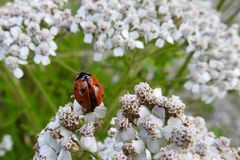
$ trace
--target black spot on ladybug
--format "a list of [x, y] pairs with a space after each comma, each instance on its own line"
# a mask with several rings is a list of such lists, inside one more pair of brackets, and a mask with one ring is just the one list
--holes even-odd
[[86, 89], [82, 88], [79, 90], [80, 95], [83, 96], [83, 93], [84, 95], [85, 90]]
[[84, 102], [80, 101], [78, 102], [81, 104]]

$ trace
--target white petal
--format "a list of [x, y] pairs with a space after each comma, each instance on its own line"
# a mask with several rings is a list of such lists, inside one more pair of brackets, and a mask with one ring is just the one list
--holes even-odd
[[34, 43], [30, 43], [29, 48], [34, 51], [36, 48], [35, 44]]
[[210, 73], [204, 72], [202, 75], [202, 80], [203, 78], [204, 82], [208, 82], [211, 78], [209, 74]]
[[162, 133], [165, 139], [169, 139], [170, 138], [172, 134], [171, 135], [173, 128], [174, 127], [167, 126], [162, 129]]
[[149, 116], [150, 116], [150, 112], [146, 106], [142, 105], [139, 107], [139, 114], [141, 118], [145, 118]]
[[178, 40], [182, 35], [180, 31], [176, 31], [173, 35], [174, 40]]
[[10, 46], [11, 43], [15, 41], [13, 39], [9, 37], [9, 38], [4, 39], [4, 43], [8, 46]]
[[47, 128], [51, 129], [55, 129], [59, 127], [60, 127], [60, 123], [56, 120], [54, 121], [52, 121], [48, 123]]
[[172, 37], [170, 36], [168, 36], [166, 40], [168, 43], [173, 44], [174, 44], [174, 41]]
[[57, 45], [54, 41], [50, 41], [49, 43], [49, 47], [53, 50], [55, 51], [57, 49]]
[[128, 29], [127, 31], [126, 29], [122, 31], [122, 36], [127, 39], [129, 38], [129, 34]]
[[140, 127], [138, 135], [141, 139], [145, 141], [149, 135], [147, 131], [144, 129], [143, 124], [142, 122], [138, 122], [141, 124], [138, 124], [139, 129]]
[[95, 121], [97, 117], [96, 116], [93, 112], [92, 112], [85, 114], [85, 118], [84, 116], [86, 122]]
[[119, 151], [120, 152], [121, 151], [123, 146], [123, 142], [117, 142], [119, 143], [115, 143], [113, 146], [113, 148], [115, 151]]
[[185, 83], [184, 86], [187, 90], [191, 90], [192, 86], [193, 86], [192, 82], [189, 81]]
[[51, 133], [45, 132], [45, 136], [44, 134], [45, 138], [45, 140], [46, 144], [56, 151], [57, 153], [59, 151], [61, 146], [59, 145], [58, 141], [55, 140], [50, 134]]
[[57, 158], [57, 160], [71, 160], [72, 158], [71, 159], [71, 154], [68, 150], [62, 149], [61, 150]]
[[71, 136], [73, 133], [69, 130], [64, 127], [60, 127], [59, 129], [60, 133], [63, 137]]
[[[158, 125], [156, 126], [162, 127], [163, 125], [163, 120], [159, 118], [158, 117], [153, 115], [152, 113], [150, 116], [151, 121], [155, 123], [156, 124]], [[161, 134], [161, 133], [160, 132], [160, 134]]]
[[115, 48], [114, 51], [114, 56], [119, 57], [123, 56], [124, 52], [124, 49], [119, 47], [117, 48]]
[[43, 56], [39, 54], [37, 54], [33, 57], [35, 58], [33, 59], [35, 63], [39, 64], [41, 61]]
[[223, 92], [220, 92], [218, 96], [220, 99], [224, 98], [227, 94], [227, 92], [225, 91], [221, 91]]
[[195, 46], [191, 44], [189, 44], [186, 50], [187, 54], [188, 53], [192, 52], [195, 48]]
[[97, 143], [95, 137], [88, 137], [82, 136], [80, 140], [80, 143], [83, 150], [87, 150], [93, 153], [95, 153], [97, 150]]
[[151, 160], [152, 158], [152, 156], [149, 150], [146, 149], [146, 160]]
[[56, 52], [52, 49], [49, 49], [49, 53], [48, 51], [49, 55], [56, 56]]
[[24, 65], [28, 63], [28, 62], [24, 60], [20, 60], [20, 58], [18, 63]]
[[2, 150], [0, 150], [0, 157], [3, 157], [6, 153], [6, 151]]
[[14, 75], [16, 78], [20, 78], [24, 75], [22, 70], [19, 68], [17, 68], [13, 70]]
[[71, 32], [75, 33], [79, 30], [78, 26], [74, 21], [71, 25], [70, 30]]
[[162, 93], [161, 88], [157, 88], [153, 90], [153, 96], [157, 98], [161, 98], [162, 97]]
[[39, 154], [39, 155], [43, 155], [42, 156], [47, 158], [47, 160], [56, 159], [57, 159], [57, 154], [52, 148], [47, 145], [42, 145], [41, 147], [40, 145]]
[[179, 118], [170, 117], [167, 123], [167, 124], [171, 126], [178, 127], [182, 126], [183, 123], [181, 119]]
[[103, 106], [99, 106], [95, 108], [94, 112], [97, 118], [104, 118], [106, 114], [107, 110], [107, 108], [102, 105]]
[[156, 106], [152, 109], [152, 113], [162, 119], [165, 119], [165, 109], [162, 107]]
[[145, 146], [144, 147], [144, 142], [141, 140], [133, 140], [132, 142], [132, 146], [133, 146], [136, 153], [141, 154], [139, 153], [144, 152]]
[[10, 30], [11, 35], [16, 38], [17, 37], [20, 35], [21, 31], [22, 30], [18, 27], [11, 27]]
[[157, 41], [155, 43], [156, 46], [160, 48], [162, 48], [164, 45], [164, 40], [163, 40], [159, 38], [158, 40], [157, 38]]
[[13, 145], [12, 139], [10, 135], [4, 135], [2, 142], [2, 144], [6, 150], [10, 151], [12, 149], [12, 145]]
[[153, 139], [149, 138], [148, 140], [147, 138], [147, 146], [148, 150], [152, 153], [158, 153], [159, 152], [161, 147], [160, 146], [160, 140], [158, 139]]
[[42, 59], [42, 63], [43, 65], [47, 65], [50, 64], [50, 60], [48, 56], [43, 56]]
[[59, 30], [58, 28], [53, 26], [52, 28], [51, 26], [50, 33], [55, 36], [56, 35], [58, 34]]
[[83, 114], [82, 107], [76, 100], [74, 100], [73, 107], [74, 112], [78, 115], [82, 115]]
[[29, 48], [27, 47], [22, 47], [20, 51], [20, 53], [19, 57], [22, 59], [27, 59], [27, 57], [29, 53]]
[[21, 16], [17, 17], [16, 21], [17, 25], [21, 26], [19, 25], [21, 25], [23, 21], [23, 17], [19, 17]]
[[94, 36], [90, 33], [85, 33], [84, 36], [84, 42], [89, 44], [92, 43], [93, 37]]
[[139, 38], [139, 33], [136, 31], [132, 31], [134, 32], [130, 32], [130, 34], [129, 34], [131, 39], [135, 39]]
[[122, 132], [122, 137], [123, 141], [127, 141], [135, 139], [136, 135], [136, 132], [133, 128], [129, 128], [123, 131]]
[[49, 25], [53, 24], [53, 20], [50, 16], [46, 16], [44, 19], [45, 22]]
[[200, 91], [200, 87], [199, 84], [194, 84], [192, 87], [192, 92], [194, 93], [198, 93]]
[[142, 49], [144, 48], [144, 45], [142, 41], [135, 41], [135, 44], [137, 48]]
[[37, 138], [39, 146], [46, 145], [45, 137], [45, 133], [45, 132], [38, 135], [38, 140]]
[[93, 60], [98, 62], [102, 61], [103, 57], [103, 53], [98, 52], [94, 52], [93, 56]]

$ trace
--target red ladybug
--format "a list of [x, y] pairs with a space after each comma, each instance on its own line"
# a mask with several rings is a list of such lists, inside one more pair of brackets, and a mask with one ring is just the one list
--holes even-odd
[[91, 112], [95, 110], [94, 109], [102, 103], [103, 99], [104, 90], [103, 90], [102, 86], [98, 81], [95, 76], [85, 72], [80, 72], [76, 78], [74, 84], [74, 94], [75, 98], [80, 105], [84, 108], [85, 108], [87, 112]]

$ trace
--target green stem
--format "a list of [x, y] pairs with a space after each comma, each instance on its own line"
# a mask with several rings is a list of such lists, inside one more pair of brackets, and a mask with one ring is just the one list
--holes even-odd
[[40, 125], [36, 117], [37, 117], [35, 113], [35, 112], [32, 111], [32, 107], [28, 100], [26, 95], [20, 84], [16, 79], [11, 73], [9, 73], [8, 69], [4, 66], [5, 73], [4, 75], [10, 79], [5, 82], [10, 83], [12, 83], [14, 86], [15, 91], [14, 89], [14, 91], [20, 96], [21, 100], [24, 105], [25, 106], [21, 109], [23, 109], [27, 117], [28, 121], [28, 122], [32, 123], [32, 125], [36, 127], [36, 130], [39, 130], [40, 129]]
[[239, 14], [240, 10], [240, 5], [235, 12], [231, 14], [225, 22], [227, 24], [231, 24], [237, 15]]
[[78, 71], [74, 69], [67, 64], [61, 60], [57, 58], [52, 61], [55, 61], [63, 67], [72, 73], [77, 74], [78, 72]]
[[53, 112], [56, 112], [56, 106], [51, 99], [47, 93], [45, 89], [41, 83], [32, 72], [32, 70], [28, 67], [26, 67], [26, 69], [31, 78], [38, 88], [40, 92], [41, 92], [45, 99], [47, 101]]
[[219, 0], [219, 1], [216, 8], [218, 11], [221, 10], [221, 9], [224, 4], [225, 0]]
[[77, 51], [67, 52], [59, 52], [57, 56], [57, 58], [66, 58], [79, 57], [77, 58], [86, 57], [90, 57], [88, 58], [92, 57], [92, 52], [94, 52], [90, 49], [84, 49], [84, 54], [80, 53], [82, 52], [78, 50]]
[[222, 7], [221, 11], [222, 9], [222, 12], [225, 12], [232, 4], [232, 2], [233, 4], [235, 0], [231, 0], [227, 3], [226, 4], [226, 5]]
[[126, 62], [125, 67], [126, 65], [126, 70], [120, 81], [120, 85], [119, 83], [118, 88], [117, 90], [112, 98], [113, 101], [111, 107], [109, 108], [108, 109], [106, 117], [104, 119], [104, 124], [103, 122], [104, 126], [102, 128], [105, 132], [109, 126], [109, 121], [111, 118], [111, 117], [116, 110], [115, 105], [114, 105], [118, 100], [118, 98], [124, 88], [124, 86], [125, 86], [129, 76], [128, 75], [130, 72], [131, 68], [131, 64], [135, 63], [134, 62], [134, 56], [133, 58], [129, 59], [131, 60], [125, 61]]
[[170, 81], [173, 83], [169, 83], [166, 88], [164, 94], [165, 96], [169, 96], [168, 95], [170, 91], [170, 89], [174, 89], [176, 85], [177, 85], [179, 81], [177, 80], [181, 79], [181, 78], [183, 74], [187, 68], [187, 67], [193, 56], [193, 52], [191, 52], [186, 58], [184, 62], [180, 68], [177, 72], [173, 79]]

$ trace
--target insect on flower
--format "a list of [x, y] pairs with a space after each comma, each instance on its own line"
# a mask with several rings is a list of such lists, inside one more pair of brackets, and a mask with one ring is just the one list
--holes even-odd
[[80, 105], [88, 112], [90, 112], [94, 111], [94, 109], [102, 103], [103, 99], [104, 90], [103, 90], [102, 86], [98, 81], [95, 76], [85, 72], [80, 72], [76, 78], [74, 84], [74, 94], [75, 98]]

